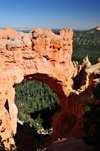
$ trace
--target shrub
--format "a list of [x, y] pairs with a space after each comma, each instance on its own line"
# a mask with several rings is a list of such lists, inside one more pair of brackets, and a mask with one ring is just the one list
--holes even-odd
[[84, 135], [83, 139], [87, 145], [93, 146], [94, 150], [99, 151], [100, 151], [100, 82], [98, 85], [97, 83], [97, 87], [94, 87], [91, 95], [90, 101], [88, 102], [87, 103], [86, 111], [83, 112], [84, 122], [83, 120], [85, 131], [85, 137]]

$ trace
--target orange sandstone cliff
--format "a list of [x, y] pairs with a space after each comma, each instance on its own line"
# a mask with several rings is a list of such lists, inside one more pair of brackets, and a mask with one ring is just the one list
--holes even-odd
[[71, 59], [72, 51], [72, 44], [73, 32], [71, 28], [68, 28], [60, 30], [58, 35], [55, 35], [49, 28], [31, 30], [30, 33], [17, 32], [12, 28], [6, 28], [0, 30], [0, 120], [2, 120], [2, 127], [6, 128], [2, 136], [4, 139], [9, 137], [12, 134], [16, 134], [17, 122], [17, 115], [18, 111], [16, 106], [14, 102], [15, 92], [14, 86], [18, 83], [22, 82], [24, 80], [31, 80], [40, 81], [48, 84], [48, 85], [57, 95], [61, 104], [61, 111], [53, 116], [53, 120], [52, 123], [53, 127], [52, 142], [59, 138], [70, 137], [76, 137], [80, 138], [83, 134], [82, 123], [82, 110], [85, 108], [86, 102], [89, 99], [91, 91], [91, 86], [96, 84], [99, 80], [100, 76], [100, 62], [93, 66], [92, 66], [87, 57], [83, 60], [83, 64], [79, 66], [77, 62], [72, 63]]

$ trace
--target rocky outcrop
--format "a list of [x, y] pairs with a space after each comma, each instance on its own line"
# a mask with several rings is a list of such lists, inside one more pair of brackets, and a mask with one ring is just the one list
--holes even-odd
[[0, 118], [2, 121], [2, 125], [6, 130], [3, 137], [10, 137], [10, 135], [16, 133], [17, 121], [17, 108], [14, 103], [15, 91], [14, 86], [18, 83], [22, 82], [24, 80], [31, 80], [40, 81], [48, 84], [48, 85], [57, 95], [61, 104], [61, 111], [55, 114], [53, 117], [52, 126], [53, 124], [52, 142], [59, 138], [70, 137], [76, 137], [81, 138], [83, 134], [82, 119], [82, 110], [84, 110], [86, 103], [89, 99], [91, 92], [91, 87], [96, 85], [97, 82], [99, 82], [100, 74], [100, 61], [95, 65], [91, 65], [87, 56], [83, 61], [83, 65], [78, 65], [78, 62], [72, 63], [71, 59], [72, 51], [72, 41], [73, 33], [72, 29], [68, 28], [59, 31], [58, 35], [55, 35], [49, 28], [31, 30], [30, 33], [26, 33], [18, 32], [11, 28], [8, 28], [0, 30], [0, 89]]
[[99, 30], [100, 30], [100, 26], [96, 29]]
[[[90, 100], [89, 99], [91, 95], [91, 91], [92, 87], [98, 85], [96, 84], [100, 82], [100, 63], [94, 64], [96, 65], [91, 65], [91, 64], [88, 59], [88, 55], [84, 60], [83, 58], [83, 63], [82, 65], [78, 65], [78, 62], [74, 63], [76, 62], [73, 63], [74, 67], [73, 77], [72, 78], [74, 82], [73, 88], [70, 92], [69, 96], [65, 98], [65, 104], [62, 105], [62, 107], [61, 112], [57, 113], [53, 116], [53, 121], [52, 123], [53, 127], [52, 142], [58, 138], [66, 138], [71, 137], [82, 138], [83, 134], [84, 136], [83, 119], [83, 115], [82, 110], [85, 110], [86, 102]], [[59, 122], [59, 127], [58, 125]]]
[[7, 138], [11, 133], [15, 134], [16, 132], [17, 116], [17, 109], [14, 103], [15, 91], [14, 86], [24, 80], [34, 80], [43, 82], [47, 83], [49, 87], [53, 89], [53, 90], [57, 95], [63, 107], [63, 102], [65, 102], [66, 95], [67, 96], [68, 96], [71, 90], [73, 85], [73, 81], [71, 78], [73, 74], [74, 66], [73, 68], [73, 63], [71, 62], [72, 46], [72, 41], [73, 33], [72, 29], [68, 28], [59, 31], [59, 35], [55, 35], [51, 30], [47, 28], [42, 30], [43, 29], [36, 29], [31, 31], [28, 34], [20, 32], [16, 32], [13, 28], [8, 28], [0, 30], [0, 85], [0, 119], [3, 121], [2, 126], [6, 128], [7, 133], [6, 134]]

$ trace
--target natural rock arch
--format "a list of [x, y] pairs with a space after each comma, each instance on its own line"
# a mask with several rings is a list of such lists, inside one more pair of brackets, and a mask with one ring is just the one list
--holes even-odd
[[17, 108], [14, 102], [15, 92], [14, 85], [24, 80], [34, 80], [43, 82], [47, 84], [57, 95], [61, 104], [61, 112], [57, 113], [53, 116], [53, 123], [52, 121], [53, 128], [52, 141], [57, 140], [58, 138], [75, 136], [73, 137], [82, 137], [83, 132], [82, 121], [82, 110], [84, 110], [86, 105], [86, 101], [88, 101], [91, 93], [91, 87], [97, 84], [100, 80], [100, 59], [98, 59], [98, 63], [92, 66], [87, 57], [83, 60], [83, 64], [79, 66], [77, 62], [72, 63], [71, 59], [72, 51], [72, 41], [73, 33], [72, 29], [68, 28], [59, 31], [58, 35], [55, 35], [51, 30], [47, 28], [42, 30], [43, 29], [36, 29], [31, 31], [28, 34], [20, 32], [16, 32], [13, 28], [8, 28], [0, 30], [0, 120], [2, 120], [2, 125], [6, 130], [2, 137], [7, 138], [12, 134], [10, 133], [16, 134], [17, 118]]
[[[0, 68], [1, 72], [0, 77], [0, 118], [2, 121], [2, 126], [6, 128], [6, 134], [8, 134], [8, 137], [13, 131], [14, 135], [16, 133], [17, 119], [17, 108], [15, 104], [14, 103], [14, 98], [15, 94], [14, 85], [24, 80], [34, 80], [43, 82], [48, 84], [49, 87], [56, 93], [58, 97], [62, 107], [62, 113], [64, 113], [63, 111], [66, 110], [67, 101], [67, 97], [73, 85], [73, 81], [71, 78], [73, 74], [74, 69], [73, 66], [71, 59], [72, 49], [72, 39], [73, 33], [72, 29], [68, 28], [64, 29], [65, 30], [60, 30], [58, 35], [55, 35], [51, 30], [47, 28], [42, 30], [43, 29], [37, 29], [33, 30], [28, 34], [20, 32], [16, 32], [13, 28], [8, 28], [0, 30]], [[8, 100], [9, 109], [9, 113], [6, 107], [5, 106], [6, 100]]]

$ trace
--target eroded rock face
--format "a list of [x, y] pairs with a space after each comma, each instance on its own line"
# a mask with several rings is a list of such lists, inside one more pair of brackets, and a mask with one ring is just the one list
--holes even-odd
[[72, 29], [68, 28], [64, 29], [65, 30], [60, 30], [58, 35], [55, 35], [49, 28], [43, 29], [37, 29], [33, 30], [28, 33], [17, 32], [13, 29], [8, 28], [0, 30], [0, 89], [0, 118], [2, 121], [2, 127], [6, 127], [6, 131], [4, 137], [10, 137], [11, 133], [16, 134], [17, 116], [17, 109], [14, 103], [15, 92], [14, 85], [23, 81], [24, 80], [34, 80], [43, 82], [48, 84], [48, 85], [57, 95], [61, 104], [61, 111], [53, 116], [52, 126], [53, 126], [52, 142], [59, 138], [74, 137], [82, 137], [83, 132], [82, 121], [82, 110], [84, 110], [86, 103], [89, 99], [91, 92], [91, 87], [96, 85], [97, 82], [99, 82], [100, 74], [100, 62], [92, 66], [87, 57], [83, 60], [83, 65], [78, 65], [78, 62], [72, 63], [71, 59], [72, 49], [72, 41], [73, 33]]
[[[47, 28], [42, 30], [43, 29], [37, 29], [33, 30], [28, 33], [17, 32], [12, 28], [8, 28], [0, 30], [0, 85], [0, 119], [3, 121], [2, 126], [6, 128], [7, 134], [6, 132], [6, 136], [8, 136], [12, 133], [14, 134], [16, 133], [17, 113], [18, 112], [16, 107], [14, 103], [14, 99], [15, 95], [14, 85], [23, 81], [24, 80], [34, 80], [43, 82], [47, 83], [50, 88], [56, 93], [62, 105], [63, 107], [63, 105], [66, 100], [66, 96], [68, 96], [71, 90], [73, 85], [73, 81], [71, 78], [73, 74], [74, 69], [73, 64], [71, 61], [72, 47], [72, 41], [73, 33], [72, 29], [68, 28], [59, 31], [59, 35], [55, 35], [51, 30]], [[5, 117], [5, 123], [4, 120], [4, 115]]]
[[[98, 85], [96, 84], [100, 82], [100, 63], [94, 64], [96, 65], [91, 65], [91, 64], [88, 59], [88, 55], [84, 60], [83, 58], [83, 63], [82, 65], [78, 65], [78, 62], [74, 63], [74, 69], [73, 76], [72, 78], [74, 83], [73, 88], [70, 92], [68, 97], [65, 98], [65, 101], [63, 101], [62, 106], [61, 112], [55, 113], [55, 116], [54, 114], [52, 123], [53, 127], [52, 142], [58, 139], [59, 138], [66, 138], [71, 137], [82, 138], [83, 134], [84, 136], [83, 119], [83, 115], [82, 110], [85, 110], [86, 105], [87, 106], [86, 102], [90, 100], [89, 99], [91, 95], [91, 91], [92, 87]], [[59, 127], [58, 125], [59, 122]]]

